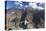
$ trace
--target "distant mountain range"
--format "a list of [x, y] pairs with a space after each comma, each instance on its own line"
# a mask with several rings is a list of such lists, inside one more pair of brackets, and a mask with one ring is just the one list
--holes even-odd
[[19, 13], [20, 14], [24, 12], [24, 9], [21, 9], [13, 7], [11, 8], [6, 10], [6, 11], [8, 15], [14, 13], [12, 14], [16, 13]]
[[9, 9], [7, 9], [7, 13], [9, 11], [14, 11], [19, 10], [20, 11], [24, 11], [24, 9], [21, 9], [13, 7]]

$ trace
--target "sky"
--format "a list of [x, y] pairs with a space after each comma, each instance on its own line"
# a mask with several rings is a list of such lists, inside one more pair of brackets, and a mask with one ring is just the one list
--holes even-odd
[[13, 2], [9, 1], [6, 3], [6, 7], [7, 9], [13, 7], [14, 6], [14, 2], [12, 1]]
[[43, 9], [45, 8], [45, 4], [43, 3], [35, 3], [27, 2], [23, 2], [11, 1], [7, 1], [6, 5], [6, 9], [12, 8], [13, 7], [22, 9], [21, 8], [33, 7], [31, 8]]
[[12, 1], [7, 1], [6, 6], [7, 9], [14, 7], [17, 7], [15, 8], [19, 7], [24, 8], [24, 6], [27, 7], [28, 3], [29, 2], [22, 2], [24, 3], [20, 2]]

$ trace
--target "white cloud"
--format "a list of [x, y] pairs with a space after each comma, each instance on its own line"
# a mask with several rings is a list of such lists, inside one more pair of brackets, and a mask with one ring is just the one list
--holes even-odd
[[[36, 3], [29, 3], [29, 7], [31, 7], [35, 9], [40, 9], [38, 10], [43, 9], [45, 8], [43, 8], [39, 6], [38, 7]], [[42, 4], [41, 2], [40, 4]]]
[[44, 9], [45, 8], [39, 7], [36, 8], [40, 9]]
[[17, 5], [21, 3], [15, 1], [14, 4], [18, 4]]
[[[35, 9], [45, 9], [39, 6], [37, 6], [38, 1], [37, 3], [33, 2], [35, 3], [29, 3], [29, 8], [30, 7], [34, 8]], [[20, 7], [23, 8], [22, 2], [14, 2], [14, 4], [19, 5], [20, 5], [19, 9]], [[26, 5], [23, 7], [27, 8], [28, 6]], [[40, 5], [42, 4], [41, 2]]]
[[19, 1], [15, 1], [14, 4], [21, 4], [23, 2]]
[[20, 4], [21, 7], [24, 5]]

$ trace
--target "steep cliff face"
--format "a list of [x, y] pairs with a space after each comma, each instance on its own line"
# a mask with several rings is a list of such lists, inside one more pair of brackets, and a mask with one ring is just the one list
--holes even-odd
[[[30, 8], [26, 8], [25, 11], [23, 9], [19, 10], [21, 9], [15, 9], [11, 10], [13, 9], [7, 10], [6, 17], [6, 22], [7, 26], [6, 24], [7, 29], [14, 29], [12, 30], [16, 29], [20, 30], [21, 29], [27, 29], [36, 28], [36, 26], [39, 28], [44, 28], [44, 10], [39, 10], [41, 11], [37, 10], [32, 9], [34, 8], [28, 7]], [[39, 18], [39, 16], [40, 16], [40, 17]], [[39, 24], [39, 22], [40, 22], [40, 23]], [[19, 25], [20, 24], [22, 25]], [[42, 24], [42, 25], [41, 26], [41, 24]]]
[[15, 23], [19, 23], [19, 21], [21, 17], [22, 11], [18, 9], [12, 8], [13, 9], [8, 9], [6, 13], [6, 27], [9, 28], [14, 29], [15, 27]]
[[44, 15], [45, 16], [44, 10], [39, 10], [41, 11], [37, 11], [37, 12], [33, 14], [33, 18], [32, 22], [35, 23], [35, 28], [41, 28], [39, 27], [44, 28], [44, 17], [45, 19]]

